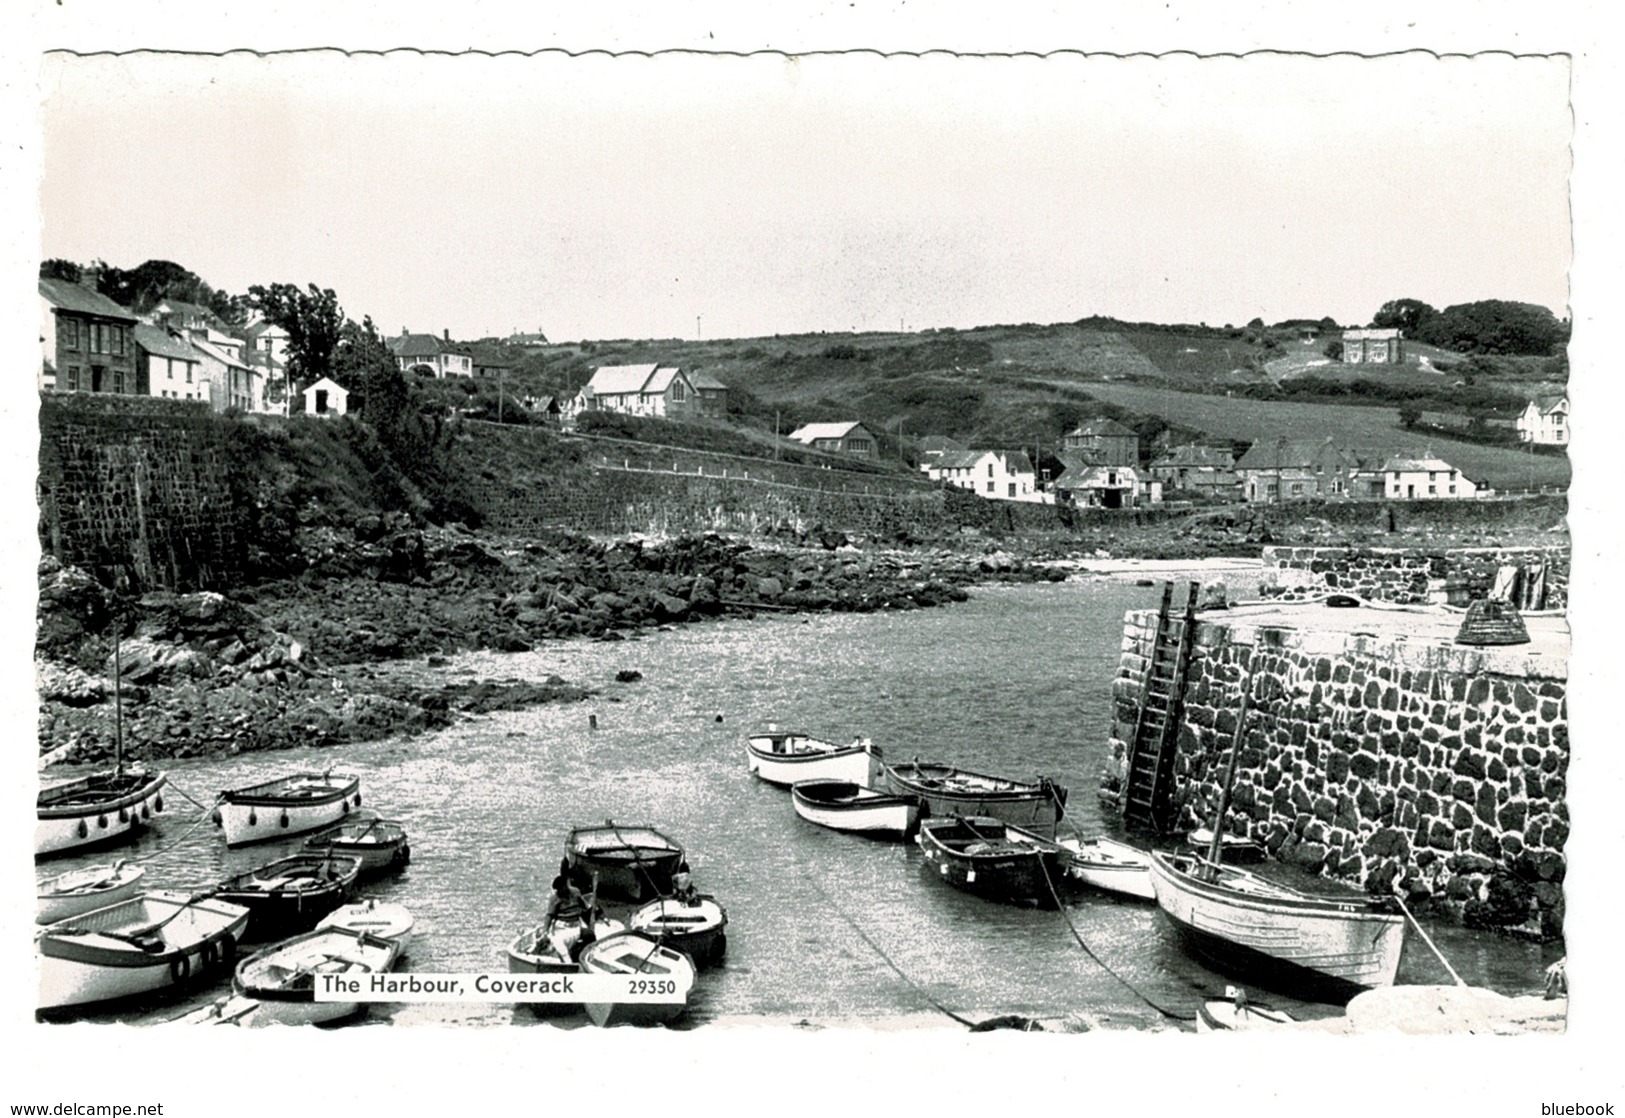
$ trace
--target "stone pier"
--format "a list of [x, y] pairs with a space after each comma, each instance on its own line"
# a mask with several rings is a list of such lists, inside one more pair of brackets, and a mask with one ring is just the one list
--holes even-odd
[[[1245, 691], [1250, 698], [1226, 830], [1261, 841], [1273, 856], [1307, 870], [1379, 893], [1399, 886], [1412, 901], [1428, 903], [1475, 926], [1506, 928], [1547, 936], [1561, 934], [1568, 815], [1567, 626], [1561, 615], [1529, 616], [1530, 644], [1476, 648], [1453, 643], [1462, 613], [1435, 607], [1364, 606], [1347, 610], [1309, 603], [1259, 603], [1200, 613], [1177, 743], [1176, 794], [1182, 826], [1212, 822]], [[1133, 611], [1126, 616], [1119, 673], [1113, 685], [1114, 725], [1104, 791], [1120, 789], [1156, 622], [1155, 611]]]

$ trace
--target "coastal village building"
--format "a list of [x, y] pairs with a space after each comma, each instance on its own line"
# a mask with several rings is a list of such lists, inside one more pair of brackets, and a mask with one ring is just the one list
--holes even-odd
[[789, 438], [818, 450], [872, 460], [878, 456], [878, 448], [874, 436], [859, 422], [810, 423], [790, 433]]
[[563, 417], [563, 410], [557, 398], [549, 395], [540, 397], [532, 396], [522, 397], [520, 402], [534, 418], [555, 426], [560, 425]]
[[253, 348], [251, 344], [243, 353], [243, 361], [254, 371], [255, 387], [255, 402], [252, 410], [265, 414], [289, 415], [291, 386], [286, 365], [275, 357], [272, 351]]
[[1147, 471], [1149, 477], [1162, 483], [1164, 489], [1218, 499], [1234, 499], [1238, 493], [1239, 479], [1235, 471], [1235, 454], [1228, 448], [1191, 444], [1173, 448], [1153, 461]]
[[1330, 438], [1320, 441], [1279, 438], [1257, 440], [1236, 464], [1243, 500], [1250, 503], [1276, 503], [1290, 500], [1347, 496], [1348, 476], [1357, 463], [1354, 456], [1342, 450]]
[[303, 390], [305, 415], [321, 418], [332, 418], [345, 415], [348, 411], [348, 391], [328, 377], [322, 377]]
[[138, 322], [131, 330], [141, 363], [137, 382], [145, 382], [147, 394], [156, 397], [197, 401], [206, 403], [210, 402], [210, 383], [202, 374], [202, 355], [182, 332]]
[[1391, 457], [1383, 466], [1386, 495], [1389, 499], [1426, 500], [1477, 497], [1479, 487], [1459, 471], [1437, 457], [1427, 455], [1419, 458]]
[[926, 468], [927, 463], [935, 460], [948, 453], [962, 453], [970, 449], [948, 436], [930, 435], [921, 439], [917, 445], [922, 470]]
[[1363, 363], [1396, 364], [1403, 361], [1403, 338], [1400, 329], [1365, 328], [1344, 330], [1342, 334], [1342, 361], [1351, 364]]
[[222, 346], [209, 339], [194, 334], [189, 340], [192, 347], [200, 356], [199, 373], [209, 384], [208, 398], [215, 411], [234, 409], [246, 412], [255, 410], [256, 399], [263, 399], [263, 392], [256, 392], [258, 377], [255, 370], [237, 356], [234, 347]]
[[966, 451], [943, 451], [921, 465], [921, 469], [930, 479], [972, 491], [985, 498], [1040, 503], [1048, 503], [1050, 496], [1038, 490], [1035, 471], [1026, 453], [989, 450], [970, 450]]
[[132, 333], [138, 317], [95, 289], [95, 272], [87, 270], [82, 284], [53, 278], [37, 280], [42, 304], [41, 332], [42, 360], [39, 388], [53, 391], [146, 395], [147, 389], [139, 380], [139, 357]]
[[655, 364], [600, 366], [574, 400], [571, 410], [573, 414], [589, 411], [610, 411], [642, 417], [676, 417], [701, 411], [704, 407], [688, 375], [677, 367], [662, 367]]
[[1536, 445], [1567, 446], [1569, 441], [1569, 402], [1565, 394], [1530, 401], [1515, 423], [1520, 441]]
[[389, 339], [387, 343], [403, 372], [415, 372], [441, 379], [452, 377], [470, 377], [474, 376], [473, 359], [465, 347], [452, 342], [447, 330], [440, 339], [431, 334], [411, 334], [403, 328], [399, 336]]
[[710, 415], [722, 415], [726, 413], [728, 392], [727, 386], [708, 373], [700, 370], [687, 372], [689, 382], [694, 392], [694, 410]]
[[262, 319], [257, 319], [244, 328], [247, 350], [268, 355], [278, 365], [285, 365], [287, 361], [287, 348], [289, 336], [286, 330], [275, 324]]
[[1135, 466], [1098, 463], [1086, 456], [1062, 450], [1057, 456], [1064, 467], [1052, 485], [1056, 500], [1070, 504], [1111, 509], [1132, 508], [1143, 504], [1158, 503], [1162, 498], [1162, 483], [1142, 478]]
[[1086, 422], [1064, 436], [1062, 450], [1080, 453], [1096, 464], [1126, 466], [1139, 466], [1139, 440], [1135, 432], [1122, 424], [1110, 419], [1101, 418]]
[[538, 351], [550, 345], [546, 335], [539, 330], [531, 333], [516, 332], [511, 334], [504, 340], [504, 344], [522, 348], [529, 352]]
[[475, 346], [470, 349], [473, 374], [476, 378], [502, 379], [513, 371], [514, 364], [504, 356], [498, 348], [487, 346]]

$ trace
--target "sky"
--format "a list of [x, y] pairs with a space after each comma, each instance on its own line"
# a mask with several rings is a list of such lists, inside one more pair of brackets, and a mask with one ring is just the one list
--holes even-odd
[[552, 339], [753, 336], [782, 333], [1069, 321], [1097, 313], [1135, 321], [1230, 323], [1325, 317], [1363, 325], [1386, 300], [1413, 296], [1437, 307], [1491, 297], [1533, 302], [1567, 315], [1571, 251], [1569, 61], [1563, 58], [1392, 56], [888, 57], [862, 53], [797, 57], [344, 54], [332, 51], [261, 55], [47, 55], [43, 76], [42, 255], [132, 267], [150, 258], [175, 260], [229, 293], [271, 281], [332, 287], [350, 316], [370, 315], [386, 335], [407, 328], [466, 339], [541, 329]]

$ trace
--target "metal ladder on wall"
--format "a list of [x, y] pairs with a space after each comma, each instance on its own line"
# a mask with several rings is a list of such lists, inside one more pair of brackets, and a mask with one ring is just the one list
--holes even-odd
[[1173, 582], [1165, 583], [1151, 652], [1143, 679], [1134, 734], [1129, 751], [1127, 778], [1122, 808], [1124, 824], [1165, 834], [1173, 824], [1174, 763], [1188, 669], [1195, 637], [1195, 616], [1200, 584], [1193, 581], [1189, 585], [1183, 619], [1172, 616]]

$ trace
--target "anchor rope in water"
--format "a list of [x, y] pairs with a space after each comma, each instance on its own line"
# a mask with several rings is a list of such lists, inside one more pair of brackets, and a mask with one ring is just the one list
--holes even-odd
[[813, 873], [807, 872], [805, 876], [832, 909], [842, 918], [874, 953], [918, 994], [934, 1008], [956, 1022], [968, 1028], [974, 1028], [977, 1024], [946, 1007], [905, 973], [834, 900]]
[[223, 801], [224, 796], [218, 796], [212, 805], [205, 805], [187, 793], [172, 780], [168, 780], [168, 786], [201, 810], [208, 811], [217, 806]]
[[[171, 841], [150, 851], [151, 856], [161, 855], [169, 852], [186, 839], [195, 830], [210, 820], [210, 813], [222, 801], [218, 798], [214, 804], [206, 806], [198, 803], [185, 793], [181, 792], [182, 796], [200, 807], [202, 814], [188, 827]], [[172, 788], [176, 787], [171, 783]], [[174, 789], [179, 792], [179, 788]]]
[[1168, 1019], [1183, 1022], [1190, 1022], [1196, 1020], [1195, 1014], [1181, 1013], [1167, 1009], [1153, 1001], [1101, 959], [1089, 946], [1078, 931], [1059, 896], [1044, 860], [1040, 857], [1039, 863], [1052, 899], [1075, 940], [1092, 961], [1152, 1009]]

